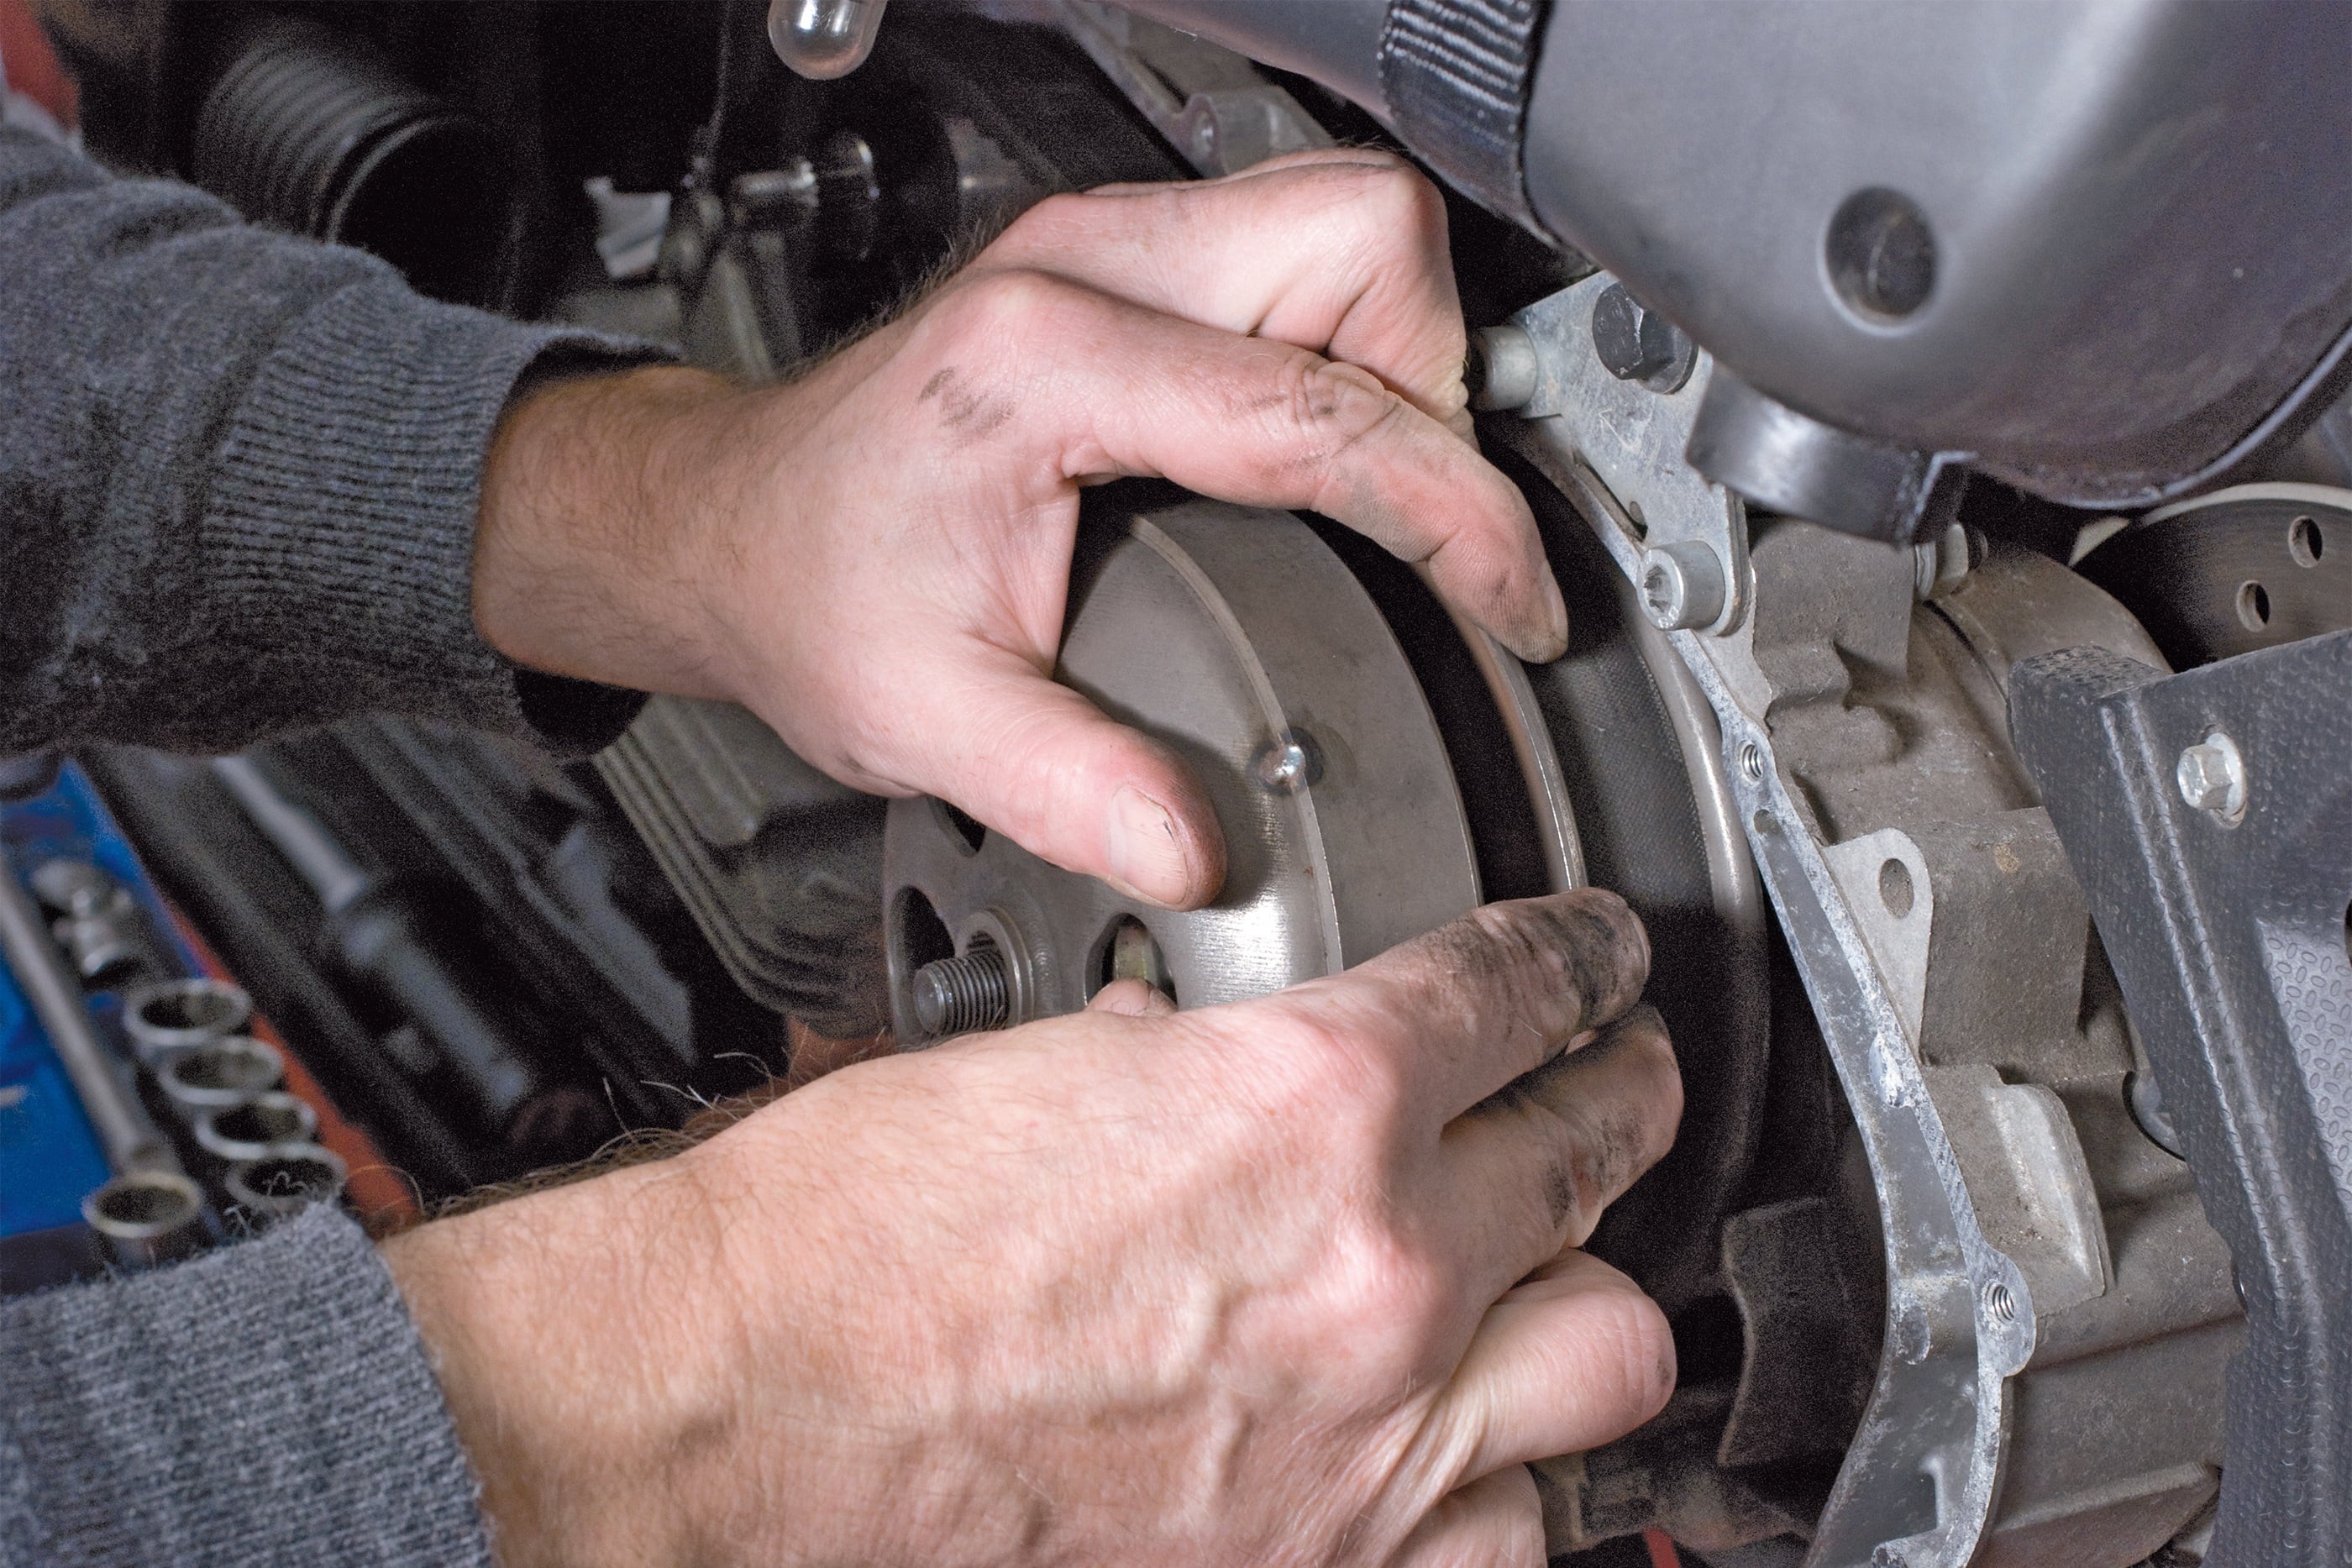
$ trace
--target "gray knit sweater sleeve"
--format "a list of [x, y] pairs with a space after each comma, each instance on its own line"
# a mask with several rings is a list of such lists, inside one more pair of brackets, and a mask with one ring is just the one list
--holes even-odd
[[[483, 644], [471, 621], [469, 566], [480, 470], [493, 428], [519, 380], [538, 366], [639, 362], [647, 350], [426, 302], [368, 256], [248, 229], [209, 197], [167, 183], [113, 181], [68, 152], [0, 127], [0, 754], [103, 737], [212, 748], [374, 707], [436, 716], [586, 751], [609, 740], [635, 710], [633, 695], [520, 671]], [[385, 1269], [351, 1221], [324, 1209], [189, 1265], [0, 1305], [0, 1565], [245, 1564], [472, 1565], [489, 1562], [471, 1479], [425, 1354]]]
[[472, 1479], [418, 1337], [380, 1260], [354, 1225], [332, 1208], [320, 1207], [259, 1238], [155, 1273], [0, 1303], [0, 1564], [9, 1568], [489, 1568], [491, 1558]]
[[494, 427], [519, 379], [550, 359], [627, 365], [651, 351], [579, 332], [520, 324], [420, 298], [373, 257], [250, 228], [212, 198], [173, 183], [111, 179], [82, 158], [19, 130], [0, 130], [0, 754], [105, 737], [194, 749], [236, 747], [268, 732], [384, 708], [504, 731], [577, 752], [607, 743], [635, 711], [633, 695], [519, 670], [480, 640], [471, 616], [470, 559], [482, 465]]

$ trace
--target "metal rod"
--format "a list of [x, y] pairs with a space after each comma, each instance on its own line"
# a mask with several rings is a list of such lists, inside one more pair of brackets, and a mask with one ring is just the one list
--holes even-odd
[[179, 1163], [121, 1076], [89, 1018], [79, 988], [49, 939], [32, 900], [18, 883], [5, 855], [0, 853], [0, 949], [47, 1033], [115, 1171], [177, 1171]]
[[312, 814], [285, 797], [248, 757], [230, 756], [215, 758], [212, 769], [254, 824], [312, 888], [329, 915], [341, 914], [369, 890], [370, 879]]

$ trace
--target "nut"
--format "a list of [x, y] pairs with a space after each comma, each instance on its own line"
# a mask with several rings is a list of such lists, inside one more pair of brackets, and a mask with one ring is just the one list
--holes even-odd
[[2242, 755], [2231, 737], [2218, 729], [2182, 751], [2176, 768], [2176, 781], [2185, 802], [2231, 825], [2243, 819], [2247, 802], [2247, 775]]

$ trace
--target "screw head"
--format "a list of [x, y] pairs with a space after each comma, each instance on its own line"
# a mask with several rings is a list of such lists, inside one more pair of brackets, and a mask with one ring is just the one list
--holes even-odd
[[2242, 820], [2246, 810], [2248, 779], [2242, 755], [2231, 737], [2218, 729], [2182, 751], [2176, 767], [2176, 782], [2186, 803], [2231, 825]]
[[1653, 624], [1664, 631], [1693, 630], [1713, 624], [1722, 614], [1726, 594], [1725, 570], [1714, 549], [1701, 540], [1685, 540], [1646, 551], [1643, 559], [1639, 587], [1643, 611]]
[[1318, 781], [1322, 773], [1321, 757], [1312, 739], [1302, 731], [1292, 730], [1279, 734], [1260, 747], [1252, 759], [1251, 773], [1260, 787], [1273, 794], [1296, 794]]
[[1696, 349], [1689, 339], [1663, 316], [1643, 307], [1620, 284], [1611, 284], [1595, 300], [1590, 323], [1596, 356], [1616, 379], [1638, 382], [1654, 392], [1671, 393], [1687, 382], [1696, 362]]

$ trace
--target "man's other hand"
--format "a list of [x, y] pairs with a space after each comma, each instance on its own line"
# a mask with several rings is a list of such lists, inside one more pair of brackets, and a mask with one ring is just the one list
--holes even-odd
[[1673, 1053], [1654, 1011], [1634, 1006], [1649, 957], [1640, 925], [1614, 895], [1591, 890], [1486, 908], [1343, 974], [1248, 1002], [1177, 1013], [1139, 985], [1114, 988], [1087, 1012], [846, 1068], [775, 1102], [691, 1152], [427, 1226], [387, 1245], [387, 1258], [436, 1357], [507, 1568], [595, 1563], [1007, 1565], [1053, 1563], [1540, 1566], [1545, 1552], [1530, 1461], [1611, 1440], [1658, 1411], [1674, 1384], [1674, 1347], [1663, 1315], [1623, 1275], [1576, 1249], [1608, 1204], [1668, 1147], [1682, 1103]]
[[1284, 158], [1213, 183], [1121, 186], [1045, 200], [910, 311], [785, 386], [745, 391], [694, 371], [659, 370], [554, 385], [520, 402], [502, 424], [486, 476], [476, 560], [476, 616], [491, 643], [527, 665], [614, 684], [743, 702], [813, 763], [859, 789], [942, 796], [1042, 857], [1167, 907], [1195, 907], [1213, 898], [1223, 878], [1223, 842], [1199, 785], [1174, 755], [1053, 683], [1082, 484], [1110, 476], [1157, 476], [1231, 502], [1323, 512], [1425, 568], [1441, 595], [1527, 658], [1549, 659], [1565, 647], [1566, 615], [1524, 498], [1472, 445], [1461, 375], [1465, 341], [1437, 193], [1397, 159], [1346, 150]]

